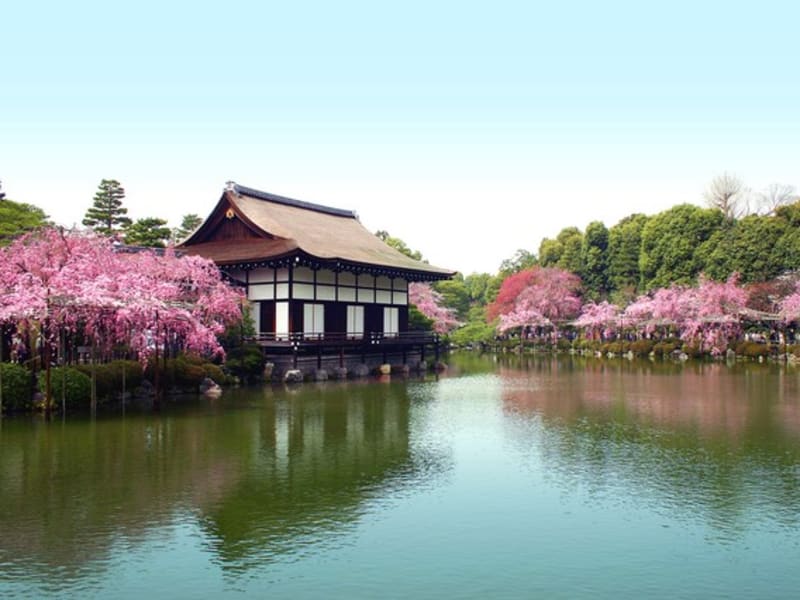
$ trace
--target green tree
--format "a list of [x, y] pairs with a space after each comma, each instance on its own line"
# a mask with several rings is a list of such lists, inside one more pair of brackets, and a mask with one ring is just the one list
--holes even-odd
[[775, 210], [775, 218], [786, 224], [786, 229], [784, 233], [777, 241], [774, 250], [776, 258], [780, 260], [784, 270], [795, 270], [800, 269], [800, 201], [792, 204], [781, 206]]
[[186, 239], [202, 224], [203, 220], [199, 215], [192, 213], [183, 216], [180, 226], [173, 230], [173, 240], [177, 243]]
[[557, 239], [543, 238], [540, 244], [538, 253], [540, 266], [545, 267], [555, 267], [558, 263], [563, 253], [563, 245]]
[[790, 226], [783, 220], [772, 217], [750, 215], [717, 232], [699, 249], [703, 254], [704, 270], [707, 275], [719, 281], [725, 280], [734, 272], [739, 273], [743, 284], [773, 279], [787, 269], [787, 257], [782, 255], [782, 250], [779, 246], [779, 242]]
[[162, 219], [149, 217], [147, 218], [139, 219], [127, 228], [125, 232], [125, 243], [129, 245], [161, 248], [165, 247], [171, 236], [171, 231], [167, 226], [167, 221]]
[[784, 221], [789, 225], [793, 227], [800, 227], [800, 201], [794, 203], [778, 207], [775, 211], [775, 216]]
[[458, 320], [465, 320], [471, 305], [471, 299], [463, 276], [459, 272], [453, 279], [440, 281], [437, 282], [433, 285], [434, 289], [442, 295], [442, 306], [455, 310]]
[[16, 237], [26, 232], [43, 226], [48, 224], [47, 215], [39, 208], [30, 204], [20, 203], [9, 200], [0, 200], [0, 246], [7, 245]]
[[582, 254], [583, 242], [583, 235], [577, 227], [565, 227], [558, 235], [556, 239], [561, 244], [562, 252], [560, 257], [556, 265], [557, 267], [577, 275], [583, 276], [584, 266]]
[[590, 299], [596, 300], [607, 295], [609, 291], [608, 258], [609, 231], [602, 222], [594, 221], [587, 226], [583, 239], [582, 251], [583, 273], [582, 278], [584, 285], [585, 296]]
[[481, 306], [487, 305], [490, 301], [488, 298], [493, 276], [487, 273], [474, 273], [464, 277], [464, 282], [468, 292], [471, 302], [476, 305]]
[[98, 234], [109, 236], [131, 225], [131, 219], [126, 216], [128, 211], [121, 205], [126, 193], [118, 181], [103, 179], [100, 184], [93, 200], [93, 205], [88, 209], [82, 222], [84, 226], [90, 227]]
[[485, 311], [485, 307], [476, 306], [470, 309], [465, 325], [457, 329], [450, 334], [451, 341], [460, 346], [469, 344], [484, 343], [492, 341], [496, 333], [494, 325], [487, 323]]
[[546, 267], [557, 267], [581, 276], [583, 267], [582, 254], [583, 235], [577, 227], [566, 227], [561, 230], [555, 239], [544, 238], [540, 244], [539, 251], [539, 266]]
[[385, 243], [407, 256], [415, 260], [423, 261], [422, 255], [419, 251], [411, 250], [404, 241], [399, 238], [392, 237], [387, 231], [379, 230], [374, 234]]
[[641, 235], [644, 227], [650, 217], [637, 213], [626, 217], [609, 229], [608, 244], [608, 270], [611, 290], [625, 291], [632, 295], [640, 284], [641, 279], [639, 267], [639, 263], [641, 248]]
[[652, 217], [645, 225], [642, 231], [642, 244], [640, 258], [640, 267], [643, 288], [668, 287], [671, 283], [691, 284], [705, 267], [701, 247], [713, 234], [721, 229], [726, 218], [722, 211], [710, 208], [704, 209], [688, 203], [675, 206]]

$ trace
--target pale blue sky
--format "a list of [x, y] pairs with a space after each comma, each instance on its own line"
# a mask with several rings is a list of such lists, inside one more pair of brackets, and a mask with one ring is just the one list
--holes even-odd
[[536, 250], [542, 237], [555, 236], [562, 227], [600, 219], [610, 226], [634, 211], [653, 213], [681, 202], [700, 202], [705, 183], [722, 171], [734, 172], [756, 190], [773, 182], [800, 184], [800, 8], [793, 2], [561, 2], [408, 2], [389, 4], [370, 2], [135, 2], [121, 7], [109, 2], [30, 2], [0, 8], [0, 175], [9, 198], [38, 204], [62, 224], [79, 223], [101, 178], [117, 178], [125, 187], [131, 217], [162, 216], [175, 224], [185, 212], [205, 214], [213, 207], [226, 180], [289, 196], [356, 210], [369, 230], [387, 229], [440, 265], [468, 272], [493, 271], [519, 247]]

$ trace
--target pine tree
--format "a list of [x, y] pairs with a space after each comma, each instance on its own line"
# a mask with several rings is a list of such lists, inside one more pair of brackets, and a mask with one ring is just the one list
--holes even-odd
[[125, 192], [118, 181], [103, 179], [94, 197], [92, 206], [88, 209], [82, 222], [85, 226], [90, 227], [98, 234], [109, 236], [131, 225], [131, 219], [126, 216], [127, 208], [122, 207], [122, 201], [125, 196]]
[[183, 241], [199, 227], [204, 220], [196, 214], [191, 213], [183, 216], [181, 226], [173, 230], [173, 238], [176, 243]]
[[125, 243], [129, 245], [148, 247], [165, 247], [171, 236], [171, 230], [166, 226], [168, 221], [158, 218], [149, 217], [147, 218], [139, 219], [127, 228], [125, 234]]

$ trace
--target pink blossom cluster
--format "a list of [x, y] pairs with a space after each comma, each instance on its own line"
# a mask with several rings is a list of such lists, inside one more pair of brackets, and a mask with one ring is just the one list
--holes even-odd
[[798, 281], [793, 292], [780, 303], [780, 313], [784, 320], [788, 322], [800, 320], [800, 281]]
[[[556, 326], [558, 323], [574, 317], [580, 312], [581, 302], [579, 295], [580, 280], [577, 276], [564, 270], [556, 268], [544, 268], [536, 266], [519, 274], [514, 281], [527, 281], [527, 285], [514, 297], [507, 300], [511, 309], [501, 313], [498, 329], [502, 332], [518, 327]], [[502, 287], [498, 298], [509, 295]]]
[[60, 331], [82, 332], [97, 344], [125, 344], [144, 361], [156, 345], [175, 341], [188, 350], [218, 354], [223, 352], [215, 336], [223, 331], [225, 324], [240, 316], [242, 296], [225, 283], [213, 263], [198, 257], [179, 257], [169, 248], [160, 256], [151, 251], [134, 253], [120, 252], [108, 239], [85, 233], [55, 229], [47, 229], [19, 238], [0, 252], [0, 322], [22, 325], [37, 323], [45, 343], [52, 343]]
[[573, 326], [586, 330], [588, 339], [599, 339], [601, 335], [607, 337], [617, 332], [622, 322], [620, 309], [615, 305], [603, 300], [601, 303], [589, 302], [583, 306], [580, 316], [572, 322]]
[[433, 321], [434, 330], [438, 333], [446, 333], [462, 324], [456, 319], [454, 310], [443, 306], [443, 299], [441, 294], [432, 288], [430, 284], [415, 282], [409, 285], [409, 302], [417, 307], [422, 314]]
[[674, 329], [684, 341], [697, 344], [714, 354], [724, 352], [730, 340], [741, 334], [741, 314], [747, 303], [748, 295], [746, 290], [738, 284], [738, 276], [734, 274], [726, 282], [715, 282], [701, 275], [697, 287], [675, 285], [657, 290], [651, 294], [641, 296], [629, 305], [615, 320], [613, 308], [605, 303], [598, 305], [586, 304], [581, 315], [574, 323], [577, 327], [588, 329], [594, 336], [599, 329], [606, 327], [634, 328], [650, 334], [660, 327], [669, 327]]

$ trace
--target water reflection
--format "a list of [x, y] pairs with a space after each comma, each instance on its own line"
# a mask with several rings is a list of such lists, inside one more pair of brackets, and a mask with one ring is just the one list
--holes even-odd
[[800, 388], [798, 372], [769, 365], [671, 364], [562, 358], [488, 359], [469, 355], [436, 381], [309, 385], [291, 389], [248, 389], [162, 412], [49, 424], [33, 419], [11, 419], [0, 422], [0, 596], [140, 597], [151, 589], [175, 597], [215, 597], [246, 594], [285, 597], [663, 597], [734, 596], [745, 588], [752, 597], [790, 597], [800, 583], [793, 569], [800, 556]]
[[267, 388], [254, 397], [252, 390], [226, 395], [224, 402], [210, 402], [160, 416], [136, 415], [93, 422], [76, 420], [50, 425], [34, 420], [4, 420], [0, 434], [0, 564], [5, 577], [36, 571], [49, 576], [79, 577], [106, 566], [123, 548], [134, 549], [154, 534], [187, 520], [201, 524], [207, 549], [212, 551], [223, 568], [240, 569], [321, 543], [351, 525], [361, 516], [364, 501], [436, 472], [438, 457], [411, 451], [409, 441], [409, 403], [405, 385], [368, 386], [353, 384], [328, 386], [323, 390], [311, 386], [290, 391]]
[[600, 361], [564, 357], [559, 359], [502, 360], [498, 369], [503, 381], [503, 404], [512, 437], [521, 453], [535, 453], [535, 460], [567, 494], [582, 493], [588, 502], [612, 500], [634, 509], [646, 506], [671, 517], [709, 525], [719, 541], [737, 538], [759, 518], [786, 529], [800, 527], [800, 398], [797, 372], [772, 365], [675, 364], [619, 361]]

